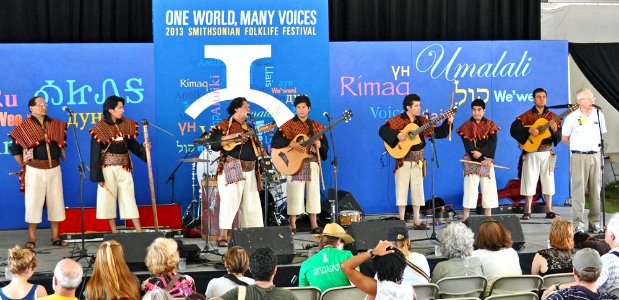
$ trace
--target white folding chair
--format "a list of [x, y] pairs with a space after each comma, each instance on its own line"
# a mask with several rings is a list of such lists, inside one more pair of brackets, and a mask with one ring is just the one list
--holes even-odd
[[493, 284], [487, 296], [494, 295], [509, 294], [531, 292], [539, 292], [541, 286], [543, 281], [542, 277], [538, 275], [521, 275], [517, 276], [506, 276], [498, 278]]
[[439, 293], [439, 289], [438, 285], [431, 283], [427, 283], [429, 284], [413, 284], [414, 291], [417, 297], [417, 299], [435, 299], [437, 298]]
[[441, 279], [436, 283], [439, 289], [439, 296], [441, 299], [465, 297], [480, 297], [486, 289], [487, 281], [484, 276], [460, 276], [456, 277], [449, 277]]
[[345, 287], [341, 287], [331, 288], [323, 291], [320, 300], [341, 300], [345, 299], [356, 300], [363, 300], [366, 298], [367, 294], [358, 288], [354, 286], [349, 286]]
[[540, 289], [544, 290], [551, 286], [552, 286], [558, 283], [564, 283], [571, 282], [575, 281], [573, 273], [560, 273], [558, 274], [552, 274], [543, 276], [543, 281], [542, 288]]
[[485, 298], [485, 300], [539, 300], [539, 296], [534, 292], [527, 292], [523, 293], [508, 294], [500, 295], [496, 295], [490, 296]]
[[321, 296], [321, 290], [316, 287], [311, 286], [308, 286], [304, 287], [287, 287], [283, 288], [286, 289], [290, 291], [299, 299], [315, 300], [319, 300]]
[[617, 296], [619, 296], [619, 286], [614, 286], [616, 287], [612, 287], [606, 291], [608, 292], [606, 293], [611, 294]]

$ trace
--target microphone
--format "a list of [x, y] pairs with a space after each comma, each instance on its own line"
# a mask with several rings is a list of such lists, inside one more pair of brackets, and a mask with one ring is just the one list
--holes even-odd
[[327, 118], [329, 120], [331, 120], [331, 117], [329, 113], [327, 112], [323, 112], [323, 116]]
[[63, 106], [62, 109], [64, 111], [71, 115], [73, 114], [73, 112], [69, 107], [65, 106]]
[[254, 116], [249, 112], [247, 112], [246, 115], [247, 117], [251, 118]]
[[428, 119], [430, 118], [430, 114], [428, 110], [426, 108], [426, 112], [425, 110], [424, 114]]
[[595, 104], [592, 104], [593, 107], [598, 109], [601, 110], [603, 109], [599, 106]]
[[18, 175], [21, 173], [17, 171], [15, 172], [8, 172], [8, 175]]

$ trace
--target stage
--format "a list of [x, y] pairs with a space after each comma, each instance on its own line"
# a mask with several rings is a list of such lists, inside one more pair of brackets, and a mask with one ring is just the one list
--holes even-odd
[[[62, 258], [69, 257], [81, 248], [81, 242], [70, 243], [68, 247], [55, 247], [51, 245], [49, 229], [39, 229], [36, 247], [38, 266], [32, 281], [45, 285], [51, 293], [51, 281], [55, 264]], [[524, 245], [519, 251], [523, 273], [528, 274], [530, 269], [532, 259], [536, 251], [548, 247], [548, 236], [551, 220], [544, 218], [545, 214], [541, 213], [534, 213], [531, 219], [526, 221], [520, 221], [524, 238]], [[292, 263], [279, 266], [275, 282], [277, 286], [291, 286], [296, 285], [296, 278], [300, 265], [308, 256], [316, 252], [317, 248], [307, 248], [317, 243], [312, 235], [307, 232], [299, 232], [292, 237], [295, 253]], [[210, 279], [226, 274], [222, 264], [222, 257], [211, 253], [199, 253], [199, 260], [188, 261], [185, 269], [178, 271], [190, 275], [195, 279], [198, 291], [203, 293]], [[12, 230], [3, 232], [0, 241], [0, 258], [2, 266], [6, 266], [7, 250], [16, 245], [23, 245], [26, 240], [27, 230]], [[422, 240], [412, 242], [412, 250], [426, 255], [432, 269], [436, 263], [444, 259], [435, 256], [435, 246], [439, 243], [433, 240]], [[429, 238], [432, 233], [432, 229], [425, 231], [419, 231], [409, 230], [410, 239], [415, 240]], [[204, 250], [206, 245], [205, 241], [199, 238], [192, 239], [182, 238], [184, 245], [196, 245], [199, 249]], [[94, 255], [102, 239], [85, 242], [87, 254]], [[555, 212], [559, 213], [563, 218], [571, 219], [571, 207], [555, 207]], [[377, 222], [381, 219], [395, 217], [392, 215], [369, 215], [363, 221]], [[215, 240], [208, 242], [208, 249], [221, 254], [225, 253], [226, 248], [217, 247]], [[444, 221], [435, 228], [439, 239], [442, 231], [449, 222], [458, 222], [458, 219], [453, 221]], [[135, 271], [136, 275], [141, 279], [148, 277], [148, 272], [142, 271]], [[80, 260], [84, 269], [88, 269], [90, 258]], [[408, 228], [412, 228], [412, 223], [407, 223]], [[611, 217], [608, 213], [606, 221]], [[427, 224], [431, 224], [430, 217]]]

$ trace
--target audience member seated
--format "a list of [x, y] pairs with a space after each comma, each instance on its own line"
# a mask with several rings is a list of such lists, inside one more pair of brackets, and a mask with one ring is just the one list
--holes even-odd
[[240, 285], [246, 286], [255, 283], [254, 279], [243, 276], [244, 274], [249, 268], [249, 262], [250, 260], [248, 252], [243, 248], [239, 246], [235, 246], [227, 250], [224, 256], [224, 266], [229, 273], [221, 277], [212, 279], [208, 284], [206, 291], [206, 297], [211, 298], [221, 296], [230, 290]]
[[443, 278], [465, 276], [479, 276], [483, 275], [482, 264], [481, 260], [477, 257], [472, 257], [474, 239], [474, 235], [470, 228], [462, 223], [456, 222], [451, 222], [441, 233], [440, 247], [442, 255], [449, 260], [440, 262], [434, 268], [431, 282], [436, 283]]
[[340, 263], [352, 257], [352, 253], [347, 250], [343, 250], [345, 244], [351, 244], [354, 240], [350, 235], [349, 236], [341, 226], [335, 223], [330, 223], [325, 226], [322, 234], [316, 236], [319, 242], [320, 251], [302, 263], [299, 274], [299, 286], [313, 286], [319, 288], [322, 292], [329, 288], [351, 285], [349, 281], [340, 268]]
[[590, 236], [588, 233], [581, 231], [574, 233], [574, 240], [575, 248], [578, 249], [591, 248], [597, 251], [601, 256], [609, 252], [611, 249], [607, 242], [603, 239], [599, 240]]
[[481, 259], [483, 273], [487, 280], [487, 285], [486, 292], [489, 292], [492, 285], [499, 277], [508, 276], [512, 276], [523, 275], [520, 266], [518, 253], [512, 248], [512, 241], [510, 232], [500, 223], [492, 218], [487, 218], [481, 225], [475, 241], [475, 245], [478, 249], [472, 252], [472, 256]]
[[[368, 294], [367, 299], [373, 300], [388, 299], [414, 299], [414, 294], [413, 285], [406, 283], [402, 283], [403, 272], [406, 267], [406, 259], [401, 251], [396, 248], [388, 241], [380, 241], [375, 248], [367, 252], [363, 252], [345, 261], [341, 264], [341, 268], [352, 284], [364, 292]], [[373, 263], [378, 280], [367, 276], [357, 270], [358, 265], [373, 257]]]
[[[599, 292], [605, 292], [614, 287], [619, 286], [619, 214], [614, 214], [607, 224], [605, 234], [605, 240], [612, 249], [607, 253], [601, 256], [602, 268], [599, 276], [596, 282], [596, 287]], [[548, 287], [543, 295], [546, 295], [557, 290], [555, 286]], [[570, 283], [564, 283], [559, 286], [565, 288], [578, 284], [575, 281]]]
[[543, 298], [551, 300], [576, 299], [619, 299], [617, 296], [598, 291], [596, 286], [596, 282], [600, 275], [602, 268], [602, 262], [599, 254], [596, 250], [589, 248], [585, 248], [576, 252], [573, 257], [573, 272], [575, 280], [575, 285], [562, 289], [560, 288], [561, 284], [556, 284], [555, 290], [551, 293], [545, 293]]
[[430, 277], [430, 268], [426, 257], [422, 254], [416, 252], [412, 252], [409, 250], [410, 244], [410, 240], [408, 234], [408, 230], [404, 227], [400, 227], [396, 226], [389, 229], [388, 234], [388, 240], [397, 248], [401, 251], [406, 259], [407, 265], [404, 271], [402, 282], [414, 284], [425, 284], [429, 283]]
[[550, 227], [549, 239], [550, 247], [549, 249], [540, 250], [536, 253], [532, 263], [531, 274], [543, 276], [551, 274], [568, 273], [572, 271], [572, 257], [574, 253], [573, 226], [571, 221], [559, 218], [554, 218]]
[[34, 274], [34, 270], [37, 265], [36, 253], [30, 249], [21, 248], [18, 246], [9, 249], [9, 255], [7, 261], [7, 267], [12, 276], [11, 282], [0, 290], [0, 299], [35, 299], [48, 295], [44, 287], [36, 284], [29, 284], [28, 279]]
[[56, 264], [52, 283], [54, 292], [53, 294], [39, 299], [41, 300], [77, 300], [76, 291], [82, 281], [83, 270], [80, 264], [70, 259], [63, 259]]
[[[219, 298], [213, 298], [216, 299], [233, 300], [240, 299], [259, 300], [263, 299], [282, 300], [292, 300], [297, 298], [291, 291], [284, 289], [275, 287], [273, 280], [277, 272], [277, 258], [273, 249], [269, 248], [258, 248], [251, 254], [250, 261], [250, 270], [255, 280], [255, 284], [247, 286], [239, 286], [229, 291]], [[245, 297], [241, 297], [244, 293]]]
[[136, 276], [131, 272], [124, 259], [124, 253], [121, 244], [114, 240], [110, 240], [102, 243], [97, 252], [92, 274], [86, 285], [84, 293], [85, 298], [94, 300], [105, 299], [118, 299], [137, 300], [141, 299], [139, 282]]
[[154, 289], [145, 293], [143, 297], [142, 296], [142, 300], [174, 300], [174, 298], [170, 293], [168, 290], [162, 289]]
[[174, 297], [186, 297], [196, 292], [195, 284], [193, 278], [188, 275], [184, 275], [176, 272], [176, 267], [180, 259], [178, 249], [178, 245], [175, 240], [166, 238], [156, 238], [148, 248], [145, 260], [145, 263], [152, 276], [142, 282], [142, 290], [146, 292], [159, 289], [165, 289]]

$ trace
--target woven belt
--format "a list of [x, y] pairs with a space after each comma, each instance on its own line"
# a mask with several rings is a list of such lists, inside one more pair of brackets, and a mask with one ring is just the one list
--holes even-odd
[[256, 161], [246, 161], [240, 160], [241, 164], [241, 168], [243, 172], [250, 172], [255, 170], [255, 165]]
[[541, 144], [537, 150], [535, 151], [538, 152], [544, 152], [551, 151], [553, 147], [552, 144]]
[[582, 151], [572, 150], [571, 153], [576, 154], [596, 154], [599, 152], [595, 151]]
[[102, 162], [103, 167], [110, 166], [130, 166], [131, 164], [129, 154], [128, 152], [126, 153], [121, 154], [113, 153], [106, 152], [103, 157]]
[[419, 150], [421, 151], [410, 151], [406, 156], [402, 158], [405, 161], [409, 161], [416, 162], [420, 161], [424, 159], [424, 150]]
[[57, 167], [59, 164], [59, 160], [52, 160], [51, 163], [51, 168], [50, 165], [50, 161], [46, 160], [33, 159], [26, 163], [26, 164], [31, 167], [39, 169], [51, 169]]

